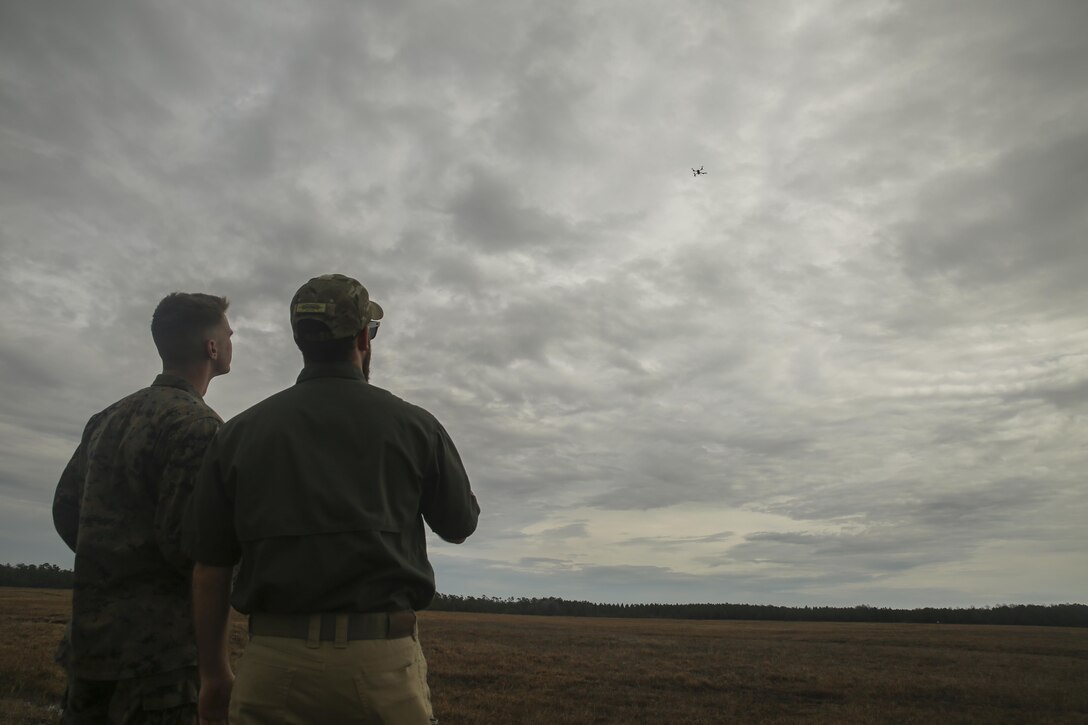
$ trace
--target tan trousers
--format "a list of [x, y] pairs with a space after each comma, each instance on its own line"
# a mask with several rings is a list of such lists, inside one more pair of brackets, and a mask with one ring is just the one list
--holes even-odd
[[433, 721], [426, 663], [416, 635], [388, 640], [356, 640], [337, 647], [334, 642], [321, 641], [316, 648], [307, 647], [306, 640], [271, 636], [252, 636], [240, 661], [230, 703], [229, 717], [231, 725], [308, 725], [320, 723], [357, 723], [391, 725], [427, 725]]

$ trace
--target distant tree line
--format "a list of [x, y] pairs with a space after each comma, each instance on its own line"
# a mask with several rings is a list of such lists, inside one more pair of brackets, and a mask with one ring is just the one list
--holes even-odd
[[607, 604], [566, 600], [554, 597], [532, 598], [507, 598], [448, 595], [438, 593], [430, 606], [431, 610], [556, 616], [791, 621], [980, 624], [1088, 627], [1088, 604], [1029, 605], [1004, 605], [976, 608], [942, 608], [898, 609], [860, 605], [851, 607], [796, 607], [744, 604]]
[[[615, 604], [570, 600], [554, 597], [526, 598], [447, 595], [438, 592], [429, 608], [438, 611], [589, 617], [843, 622], [978, 624], [1088, 627], [1088, 604], [1004, 605], [976, 608], [939, 608], [899, 609], [861, 605], [850, 607], [791, 607], [768, 605], [713, 603], [691, 604]], [[73, 572], [53, 564], [0, 564], [0, 586], [50, 588], [72, 588]]]
[[30, 565], [21, 563], [14, 565], [5, 563], [0, 565], [0, 586], [47, 588], [54, 588], [61, 589], [73, 587], [73, 572], [53, 564]]

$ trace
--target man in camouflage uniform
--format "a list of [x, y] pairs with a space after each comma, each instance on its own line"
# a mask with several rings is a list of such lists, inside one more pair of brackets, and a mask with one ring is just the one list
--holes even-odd
[[192, 561], [180, 550], [181, 526], [190, 501], [194, 477], [208, 444], [223, 421], [202, 399], [212, 378], [229, 372], [232, 354], [226, 299], [204, 294], [173, 293], [158, 303], [150, 328], [164, 368], [151, 385], [117, 402], [90, 418], [78, 447], [60, 478], [52, 505], [55, 528], [75, 554], [72, 617], [57, 655], [68, 676], [62, 723], [190, 724], [196, 711], [198, 681], [189, 592]]
[[[225, 723], [228, 715], [232, 724], [375, 723], [421, 725], [433, 722], [425, 659], [419, 644], [415, 611], [428, 606], [435, 592], [435, 576], [426, 553], [425, 524], [446, 541], [459, 544], [475, 530], [480, 511], [461, 460], [447, 432], [430, 413], [368, 383], [372, 342], [384, 313], [360, 283], [342, 275], [324, 275], [302, 285], [291, 302], [291, 324], [305, 364], [296, 384], [262, 401], [225, 424], [210, 445], [196, 484], [185, 547], [194, 560], [193, 599], [201, 671], [200, 722]], [[227, 657], [228, 597], [238, 611], [249, 614], [250, 638], [235, 683]], [[233, 566], [240, 564], [231, 594]]]

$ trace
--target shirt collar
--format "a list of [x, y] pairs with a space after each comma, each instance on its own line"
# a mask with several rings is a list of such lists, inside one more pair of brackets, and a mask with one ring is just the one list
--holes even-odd
[[198, 399], [202, 400], [202, 397], [192, 385], [185, 379], [175, 375], [167, 373], [160, 373], [153, 382], [151, 386], [157, 386], [170, 387], [180, 389], [189, 393]]
[[319, 378], [331, 377], [352, 379], [366, 382], [362, 370], [351, 363], [345, 362], [341, 363], [314, 363], [306, 364], [296, 381], [300, 383]]

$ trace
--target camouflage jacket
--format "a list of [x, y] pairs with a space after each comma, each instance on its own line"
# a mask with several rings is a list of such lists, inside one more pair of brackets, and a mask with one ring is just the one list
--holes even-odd
[[90, 418], [78, 447], [59, 480], [53, 504], [53, 518], [57, 531], [75, 554], [72, 618], [57, 658], [77, 676], [92, 679], [118, 679], [153, 674], [196, 664], [189, 593], [191, 562], [180, 549], [181, 529], [191, 496], [194, 477], [209, 443], [223, 421], [185, 380], [169, 375], [159, 375], [152, 385], [121, 400]]

